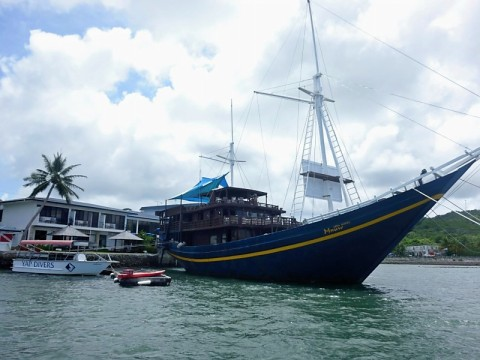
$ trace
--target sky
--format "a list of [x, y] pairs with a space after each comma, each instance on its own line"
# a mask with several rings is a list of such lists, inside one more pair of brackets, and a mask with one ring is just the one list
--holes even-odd
[[[230, 171], [227, 165], [209, 159], [227, 155], [233, 129], [236, 157], [243, 161], [234, 167], [234, 186], [245, 186], [269, 192], [269, 200], [289, 210], [288, 192], [296, 189], [292, 165], [298, 153], [301, 129], [308, 109], [298, 103], [254, 94], [255, 90], [287, 93], [302, 80], [311, 80], [315, 70], [310, 30], [306, 26], [306, 2], [302, 0], [184, 0], [175, 2], [164, 0], [0, 0], [0, 200], [10, 200], [28, 196], [32, 189], [23, 187], [23, 178], [43, 166], [42, 153], [51, 159], [56, 152], [64, 155], [68, 164], [80, 164], [72, 173], [88, 176], [77, 180], [79, 201], [122, 209], [158, 205], [194, 185], [201, 176], [213, 177]], [[420, 174], [421, 169], [439, 165], [480, 145], [480, 44], [478, 40], [480, 4], [477, 0], [369, 0], [316, 0], [312, 2], [324, 96], [334, 100], [329, 110], [344, 148], [344, 154], [352, 164], [362, 199], [372, 198]], [[450, 197], [449, 208], [480, 209], [480, 180], [478, 164]]]

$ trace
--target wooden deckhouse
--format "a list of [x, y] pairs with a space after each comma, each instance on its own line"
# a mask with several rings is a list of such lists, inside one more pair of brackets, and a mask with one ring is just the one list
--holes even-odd
[[188, 245], [195, 245], [218, 244], [274, 232], [296, 226], [295, 218], [281, 216], [286, 212], [277, 206], [267, 203], [267, 193], [250, 189], [231, 187], [214, 189], [207, 193], [207, 203], [183, 204], [176, 206], [170, 206], [160, 213], [160, 223], [166, 235], [166, 239], [182, 242]]

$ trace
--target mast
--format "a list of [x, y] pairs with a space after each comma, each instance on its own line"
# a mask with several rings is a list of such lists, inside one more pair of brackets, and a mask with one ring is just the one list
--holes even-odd
[[[310, 198], [327, 201], [328, 212], [333, 212], [333, 202], [344, 202], [348, 207], [353, 200], [360, 200], [339, 143], [331, 120], [324, 102], [335, 102], [324, 96], [321, 81], [321, 76], [312, 10], [310, 1], [307, 0], [308, 6], [313, 46], [315, 66], [315, 73], [312, 78], [313, 84], [313, 91], [299, 86], [299, 90], [310, 96], [310, 100], [256, 91], [255, 93], [259, 94], [308, 103], [310, 107], [305, 133], [304, 148], [292, 206], [292, 215], [298, 212], [301, 220], [304, 209], [305, 198]], [[320, 157], [316, 163], [312, 155], [312, 141], [315, 121], [318, 126], [318, 134]], [[332, 165], [328, 164], [327, 151], [330, 151]]]
[[[326, 154], [324, 135], [324, 130], [323, 132], [324, 125], [323, 110], [323, 99], [321, 83], [320, 78], [322, 74], [320, 73], [319, 68], [318, 55], [317, 51], [315, 34], [314, 27], [313, 18], [310, 1], [311, 0], [307, 0], [309, 9], [312, 37], [314, 52], [316, 71], [316, 73], [313, 77], [314, 90], [312, 95], [313, 99], [318, 126], [321, 151], [322, 161], [325, 167], [328, 166]], [[333, 203], [330, 195], [326, 199], [328, 203], [328, 210], [333, 212]]]
[[231, 177], [231, 181], [232, 187], [234, 184], [234, 147], [233, 128], [233, 101], [231, 98], [231, 110], [230, 114], [231, 122], [231, 138], [229, 154], [230, 171]]
[[319, 68], [319, 64], [318, 60], [316, 44], [314, 28], [312, 10], [311, 12], [311, 7], [310, 0], [307, 0], [308, 5], [309, 9], [309, 13], [311, 26], [312, 35], [314, 51], [315, 61], [316, 69], [316, 73], [319, 74], [320, 74]]
[[228, 156], [226, 157], [220, 155], [216, 155], [219, 157], [224, 160], [228, 162], [230, 166], [231, 184], [230, 186], [234, 186], [234, 166], [236, 162], [246, 162], [243, 160], [237, 160], [235, 156], [234, 147], [234, 140], [233, 121], [233, 102], [231, 98], [231, 117], [230, 115], [231, 123], [231, 141], [230, 143]]
[[236, 160], [235, 155], [234, 146], [234, 142], [233, 119], [233, 100], [231, 99], [230, 117], [231, 127], [231, 141], [229, 145], [229, 149], [228, 154], [227, 156], [218, 155], [216, 156], [220, 158], [223, 160], [220, 160], [200, 155], [201, 158], [205, 158], [207, 159], [224, 163], [228, 163], [230, 166], [230, 176], [231, 174], [230, 180], [231, 178], [230, 186], [234, 186], [234, 166], [236, 162], [246, 162], [242, 160]]

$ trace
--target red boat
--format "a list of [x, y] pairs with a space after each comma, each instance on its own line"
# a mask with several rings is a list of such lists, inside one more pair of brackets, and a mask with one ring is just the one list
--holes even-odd
[[136, 272], [132, 269], [125, 269], [119, 274], [117, 276], [118, 279], [131, 279], [149, 277], [156, 277], [161, 276], [165, 274], [165, 270], [154, 271], [144, 272]]
[[125, 269], [114, 278], [114, 282], [118, 282], [120, 286], [169, 286], [171, 282], [171, 277], [165, 275], [165, 270], [152, 271], [144, 272], [136, 272], [132, 269]]

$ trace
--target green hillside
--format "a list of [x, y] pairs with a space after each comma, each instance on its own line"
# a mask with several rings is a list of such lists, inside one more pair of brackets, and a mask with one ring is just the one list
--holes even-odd
[[[442, 249], [447, 249], [447, 255], [476, 256], [480, 256], [480, 226], [464, 218], [456, 213], [452, 212], [447, 214], [438, 216], [431, 218], [425, 218], [417, 224], [414, 228], [401, 242], [394, 250], [395, 254], [401, 256], [405, 254], [405, 247], [413, 245], [438, 245]], [[474, 210], [466, 212], [462, 212], [463, 215], [473, 218], [480, 224], [480, 210]]]

